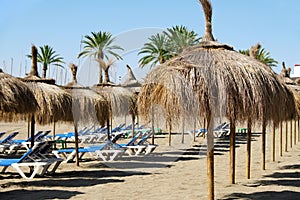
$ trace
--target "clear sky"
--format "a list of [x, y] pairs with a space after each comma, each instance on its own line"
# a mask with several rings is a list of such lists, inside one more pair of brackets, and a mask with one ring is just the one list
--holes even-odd
[[[126, 70], [125, 65], [130, 64], [140, 79], [146, 71], [138, 69], [136, 50], [141, 48], [151, 34], [176, 25], [184, 25], [202, 36], [204, 29], [204, 17], [202, 8], [197, 0], [105, 0], [0, 0], [0, 66], [10, 73], [11, 59], [13, 57], [13, 65], [12, 74], [18, 76], [24, 76], [25, 70], [29, 73], [30, 61], [25, 55], [30, 53], [31, 45], [41, 46], [48, 44], [59, 54], [63, 57], [67, 67], [70, 62], [80, 63], [80, 71], [87, 71], [87, 66], [90, 65], [88, 60], [78, 60], [77, 56], [80, 51], [80, 41], [83, 36], [98, 31], [108, 31], [118, 38], [116, 42], [125, 48], [124, 60], [114, 64], [111, 74], [113, 81], [118, 81], [119, 76], [124, 77]], [[295, 63], [300, 63], [300, 0], [212, 0], [213, 10], [213, 35], [221, 43], [232, 45], [236, 50], [247, 49], [259, 41], [265, 49], [270, 52], [272, 57], [279, 62], [279, 66], [273, 70], [279, 72], [281, 68], [281, 62], [285, 61], [287, 66], [293, 68]], [[98, 74], [90, 73], [88, 77], [89, 84], [98, 79]], [[62, 71], [58, 76], [62, 82], [65, 78]], [[54, 76], [54, 67], [50, 75]]]

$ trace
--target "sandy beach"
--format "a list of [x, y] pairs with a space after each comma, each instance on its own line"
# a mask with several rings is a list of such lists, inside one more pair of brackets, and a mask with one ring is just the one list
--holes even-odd
[[[206, 150], [205, 139], [198, 137], [194, 143], [190, 135], [186, 133], [184, 144], [181, 144], [181, 134], [173, 134], [172, 139], [172, 147], [167, 146], [167, 135], [163, 134], [156, 136], [157, 149], [151, 154], [147, 156], [131, 157], [125, 157], [112, 162], [102, 162], [86, 156], [77, 168], [74, 163], [62, 163], [55, 174], [42, 177], [37, 177], [32, 180], [24, 180], [13, 169], [9, 169], [7, 173], [0, 175], [0, 184], [1, 190], [0, 199], [114, 199], [203, 199], [207, 199]], [[236, 185], [229, 184], [229, 138], [215, 139], [215, 199], [298, 199], [300, 192], [300, 142], [290, 148], [290, 144], [287, 152], [283, 152], [283, 156], [279, 157], [279, 149], [277, 145], [276, 161], [272, 163], [271, 146], [271, 129], [267, 129], [266, 170], [261, 170], [261, 136], [258, 131], [253, 134], [251, 172], [251, 179], [246, 179], [246, 137], [242, 135], [237, 136], [236, 163]], [[3, 129], [11, 130], [16, 129], [20, 130], [25, 124], [3, 124]], [[61, 125], [56, 127], [58, 132], [71, 131], [72, 125]], [[276, 137], [276, 145], [280, 144]], [[40, 128], [46, 129], [52, 126]], [[23, 133], [27, 132], [22, 128]]]

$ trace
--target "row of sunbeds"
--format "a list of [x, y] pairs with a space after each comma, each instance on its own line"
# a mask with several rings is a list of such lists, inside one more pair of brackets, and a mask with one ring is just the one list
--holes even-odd
[[[0, 159], [0, 164], [3, 168], [2, 172], [5, 172], [6, 169], [11, 166], [24, 178], [29, 179], [33, 178], [36, 174], [45, 175], [43, 174], [51, 172], [53, 173], [61, 162], [70, 162], [74, 160], [77, 151], [73, 148], [63, 149], [52, 149], [56, 141], [48, 141], [49, 139], [48, 135], [51, 131], [38, 131], [34, 137], [35, 142], [32, 148], [29, 147], [31, 137], [26, 140], [12, 140], [19, 134], [16, 132], [9, 134], [2, 140], [0, 140], [0, 145], [3, 145], [3, 153], [8, 154], [14, 145], [14, 149], [21, 149], [26, 151], [20, 158], [8, 158]], [[122, 134], [115, 134], [112, 139], [103, 143], [82, 147], [78, 149], [81, 160], [84, 155], [88, 154], [99, 160], [106, 161], [113, 161], [116, 157], [128, 156], [147, 155], [154, 151], [157, 145], [150, 144], [147, 140], [154, 134], [150, 130], [146, 131], [138, 131], [135, 136], [126, 143], [122, 144], [118, 140], [122, 138]], [[21, 169], [24, 167], [32, 168], [35, 170], [30, 170], [29, 175], [28, 175]], [[51, 171], [49, 171], [50, 166], [54, 166]], [[0, 134], [1, 137], [5, 134]], [[19, 148], [15, 148], [16, 145]]]

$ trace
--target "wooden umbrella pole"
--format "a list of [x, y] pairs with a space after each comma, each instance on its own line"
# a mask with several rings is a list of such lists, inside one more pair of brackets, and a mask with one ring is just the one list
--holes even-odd
[[27, 138], [31, 137], [30, 136], [30, 127], [31, 121], [31, 117], [28, 117], [28, 122], [27, 126], [29, 127], [27, 127], [28, 131], [27, 134]]
[[280, 131], [279, 144], [279, 150], [281, 158], [282, 156], [282, 122], [281, 120], [279, 126], [280, 124]]
[[196, 121], [195, 119], [193, 126], [194, 126], [193, 129], [193, 140], [195, 143], [196, 139]]
[[183, 117], [182, 121], [183, 119], [182, 124], [182, 138], [181, 143], [184, 144], [184, 133], [185, 129], [184, 131], [185, 125], [185, 119], [183, 115]]
[[111, 139], [110, 134], [110, 118], [108, 118], [107, 121], [107, 139], [110, 140]]
[[276, 129], [275, 125], [276, 125], [274, 121], [273, 120], [272, 134], [272, 160], [274, 163], [275, 159], [275, 127]]
[[263, 119], [262, 128], [262, 170], [265, 170], [265, 158], [266, 142], [266, 123], [265, 119]]
[[111, 133], [113, 128], [112, 125], [113, 117], [112, 116], [112, 112], [110, 116], [110, 122], [109, 123], [110, 127], [109, 125], [110, 131]]
[[79, 166], [79, 154], [78, 147], [79, 149], [78, 144], [78, 128], [76, 123], [74, 121], [74, 125], [75, 139], [75, 144], [76, 158], [76, 166]]
[[137, 124], [137, 129], [140, 125], [139, 118], [139, 114], [137, 112], [136, 114], [136, 118]]
[[56, 125], [56, 124], [53, 118], [53, 122], [52, 133], [52, 138], [53, 142], [55, 139]]
[[251, 133], [252, 129], [251, 131], [252, 123], [250, 119], [249, 118], [247, 125], [247, 146], [246, 163], [246, 175], [247, 179], [250, 179], [250, 173], [251, 169], [250, 171], [251, 161]]
[[235, 184], [235, 152], [236, 154], [235, 149], [235, 122], [234, 120], [230, 120], [230, 182], [231, 184]]
[[207, 120], [208, 124], [207, 141], [207, 172], [208, 182], [207, 180], [208, 186], [208, 198], [209, 200], [213, 200], [214, 198], [214, 142], [213, 129], [213, 125], [210, 119], [210, 117], [208, 117]]
[[290, 121], [290, 148], [292, 148], [292, 146], [293, 142], [292, 141], [293, 136], [292, 132], [293, 134], [292, 123], [292, 118]]
[[134, 134], [135, 124], [135, 117], [133, 113], [131, 114], [132, 116], [132, 137], [134, 137], [135, 133]]
[[171, 132], [172, 126], [171, 125], [171, 121], [169, 118], [168, 123], [168, 145], [171, 146]]
[[300, 120], [299, 115], [298, 117], [298, 125], [297, 123], [298, 127], [298, 142], [300, 142], [300, 122], [299, 124]]
[[206, 129], [207, 131], [206, 123], [206, 119], [204, 117], [203, 122], [203, 129], [205, 130]]
[[34, 141], [35, 129], [35, 118], [34, 114], [32, 114], [31, 119], [31, 135], [30, 133], [31, 140], [30, 138], [31, 145], [31, 149], [34, 145]]
[[296, 124], [296, 119], [294, 119], [294, 145], [296, 145], [296, 127], [297, 129]]
[[152, 145], [154, 145], [155, 141], [154, 142], [155, 138], [155, 134], [154, 123], [154, 110], [152, 105], [151, 112], [152, 110], [151, 115], [151, 128], [153, 133], [152, 136]]
[[287, 152], [288, 142], [288, 123], [289, 122], [285, 121], [285, 129], [286, 127], [285, 132], [285, 152]]

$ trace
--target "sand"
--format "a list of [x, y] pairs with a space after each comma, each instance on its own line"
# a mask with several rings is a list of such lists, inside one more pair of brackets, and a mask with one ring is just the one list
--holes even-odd
[[[186, 133], [184, 144], [181, 144], [181, 134], [172, 135], [172, 147], [167, 146], [167, 135], [163, 134], [156, 137], [157, 149], [149, 156], [129, 157], [106, 163], [87, 157], [80, 163], [80, 167], [76, 167], [74, 163], [62, 163], [54, 175], [42, 177], [37, 177], [32, 180], [22, 179], [13, 169], [9, 169], [7, 173], [0, 175], [0, 184], [1, 190], [0, 199], [117, 199], [129, 200], [138, 199], [207, 199], [206, 151], [206, 147], [204, 138], [197, 138], [194, 143], [191, 136]], [[266, 170], [262, 170], [261, 163], [262, 158], [261, 147], [261, 135], [257, 133], [253, 134], [251, 170], [251, 179], [246, 179], [246, 153], [246, 137], [242, 135], [237, 137], [236, 162], [236, 184], [229, 184], [229, 138], [215, 139], [215, 199], [299, 199], [300, 193], [300, 141], [291, 147], [288, 141], [288, 152], [283, 152], [283, 156], [279, 157], [278, 140], [278, 131], [276, 141], [276, 161], [272, 162], [271, 145], [272, 138], [270, 128], [267, 133]], [[1, 124], [3, 129], [9, 130], [18, 129], [24, 132], [20, 137], [26, 136], [23, 124]], [[58, 125], [56, 129], [60, 132], [73, 129], [71, 125]], [[37, 127], [44, 130], [52, 127]]]

